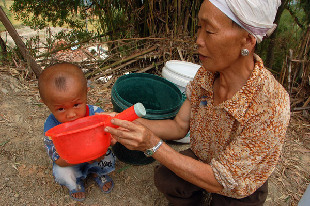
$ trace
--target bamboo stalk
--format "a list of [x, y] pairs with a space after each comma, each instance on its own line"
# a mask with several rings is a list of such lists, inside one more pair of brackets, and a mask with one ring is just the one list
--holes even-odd
[[298, 111], [305, 110], [309, 110], [310, 108], [310, 107], [297, 107], [292, 110], [294, 111]]
[[302, 55], [303, 57], [306, 53], [306, 50], [308, 49], [306, 49], [310, 39], [310, 25], [308, 25], [308, 27], [303, 39], [303, 40], [300, 47], [300, 52], [298, 56], [298, 59], [302, 59]]
[[167, 0], [166, 9], [166, 21], [165, 19], [166, 24], [165, 22], [166, 28], [166, 32], [168, 35], [170, 31], [169, 28], [169, 5], [168, 7], [169, 3], [169, 0]]
[[290, 95], [291, 93], [291, 85], [292, 87], [291, 82], [291, 61], [293, 53], [293, 51], [291, 48], [289, 51], [288, 66], [288, 90]]
[[138, 59], [134, 59], [130, 61], [125, 63], [126, 64], [123, 64], [117, 67], [110, 70], [105, 70], [105, 72], [101, 75], [107, 75], [112, 73], [125, 67], [137, 61], [138, 61]]
[[[36, 57], [37, 58], [39, 58], [51, 55], [51, 54], [56, 53], [60, 51], [68, 49], [74, 46], [88, 42], [97, 38], [99, 38], [103, 36], [104, 35], [98, 35], [100, 36], [93, 37], [86, 40], [85, 40], [75, 43], [70, 44], [66, 46], [60, 47], [49, 52], [47, 52]], [[164, 38], [148, 37], [145, 37], [141, 38], [129, 38], [113, 40], [101, 42], [103, 44], [119, 42], [123, 41], [140, 40], [171, 40], [168, 38]], [[177, 41], [184, 42], [184, 40], [178, 39], [180, 40], [176, 39], [173, 41]]]
[[86, 50], [82, 48], [81, 47], [82, 52], [90, 58], [97, 60], [99, 60], [89, 52]]
[[301, 60], [293, 59], [290, 61], [298, 63], [306, 63], [310, 62], [310, 60], [305, 60], [307, 59]]
[[188, 1], [184, 1], [186, 2], [185, 5], [186, 3], [185, 10], [184, 21], [183, 28], [184, 26], [184, 31], [188, 31], [188, 25], [190, 14], [190, 8], [189, 10], [188, 6], [189, 8]]
[[178, 10], [177, 11], [178, 13], [177, 22], [174, 23], [178, 23], [176, 24], [180, 25], [179, 27], [179, 31], [177, 31], [178, 33], [182, 31], [184, 29], [182, 28], [181, 28], [181, 24], [183, 27], [181, 16], [182, 4], [182, 0], [178, 0], [177, 4]]
[[283, 60], [281, 71], [280, 80], [281, 85], [285, 84], [284, 83], [284, 81], [286, 73], [286, 65], [285, 64], [287, 63], [285, 63], [287, 60], [287, 56], [284, 62]]
[[103, 71], [105, 71], [105, 70], [120, 64], [124, 62], [126, 62], [135, 58], [151, 52], [157, 49], [157, 46], [155, 46], [151, 47], [151, 48], [141, 52], [135, 54], [119, 61], [115, 62], [110, 65], [108, 65], [102, 68], [97, 69], [94, 71], [90, 73], [87, 73], [85, 76], [87, 77], [92, 76]]
[[181, 51], [179, 47], [177, 47], [177, 50], [180, 57], [183, 62], [184, 60], [184, 58]]
[[[178, 33], [177, 32], [177, 23], [178, 17], [177, 19], [178, 15], [176, 11], [175, 13], [174, 11], [175, 16], [174, 14], [174, 21], [173, 26], [174, 24], [173, 33], [174, 34]], [[178, 7], [177, 9], [177, 1], [179, 0], [174, 0], [174, 10], [177, 11]]]
[[[140, 70], [137, 72], [135, 73], [143, 73], [157, 66], [156, 65], [155, 63], [151, 65], [141, 70]], [[157, 64], [161, 64], [164, 62], [160, 62]]]
[[308, 97], [308, 98], [305, 103], [304, 103], [302, 107], [306, 107], [310, 102], [310, 97]]

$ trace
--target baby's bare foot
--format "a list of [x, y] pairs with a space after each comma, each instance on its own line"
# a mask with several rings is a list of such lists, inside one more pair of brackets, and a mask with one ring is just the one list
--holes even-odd
[[113, 180], [107, 175], [103, 175], [102, 177], [98, 177], [98, 175], [97, 174], [93, 174], [93, 178], [94, 177], [96, 182], [101, 189], [104, 193], [108, 193], [111, 192], [112, 189], [114, 185]]
[[85, 192], [75, 192], [77, 193], [72, 193], [71, 196], [76, 199], [85, 199]]
[[107, 192], [112, 186], [112, 182], [107, 182], [107, 183], [103, 185], [103, 188], [102, 186], [103, 191]]

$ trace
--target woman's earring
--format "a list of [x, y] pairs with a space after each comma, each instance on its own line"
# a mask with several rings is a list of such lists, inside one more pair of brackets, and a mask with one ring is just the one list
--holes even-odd
[[249, 54], [249, 50], [247, 49], [242, 49], [241, 51], [241, 55], [244, 56], [250, 55]]

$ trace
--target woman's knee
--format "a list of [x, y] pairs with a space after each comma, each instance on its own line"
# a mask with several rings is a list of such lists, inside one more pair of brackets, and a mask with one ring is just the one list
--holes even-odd
[[170, 170], [166, 167], [162, 165], [160, 165], [154, 168], [154, 183], [158, 190], [163, 193], [171, 195], [180, 196], [185, 196], [183, 197], [191, 196], [193, 192], [200, 191], [202, 191], [202, 189], [195, 185], [183, 179], [178, 176], [172, 171]]
[[[177, 193], [181, 193], [185, 192], [186, 193], [190, 190], [196, 191], [202, 189], [186, 181], [178, 176], [172, 171], [163, 165], [159, 164], [161, 165], [156, 166], [154, 170], [154, 183], [158, 190], [163, 193], [170, 194]], [[181, 154], [197, 159], [197, 158], [194, 154], [190, 149], [181, 152]]]
[[157, 188], [160, 192], [167, 193], [171, 186], [173, 186], [170, 181], [171, 181], [171, 178], [169, 178], [171, 175], [171, 171], [169, 169], [162, 165], [159, 165], [155, 167], [154, 172], [154, 183]]

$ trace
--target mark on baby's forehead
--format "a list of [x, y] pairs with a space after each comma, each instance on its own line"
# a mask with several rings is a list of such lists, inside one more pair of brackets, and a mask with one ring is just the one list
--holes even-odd
[[60, 90], [65, 91], [67, 88], [67, 84], [66, 86], [67, 80], [68, 79], [64, 76], [57, 76], [56, 78], [55, 76], [54, 83], [55, 85], [58, 90]]

